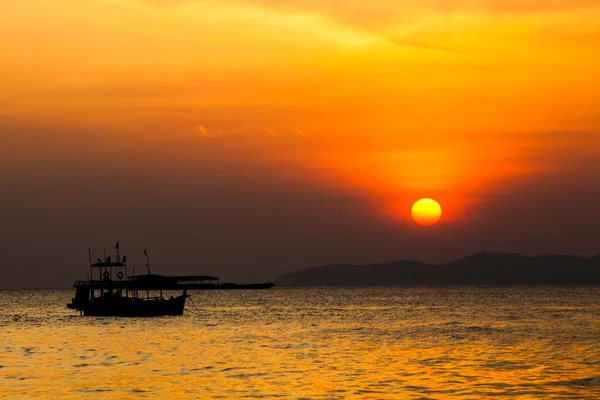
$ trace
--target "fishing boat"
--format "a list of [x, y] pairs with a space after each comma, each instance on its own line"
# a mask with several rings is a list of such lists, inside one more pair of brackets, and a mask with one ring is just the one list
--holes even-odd
[[[273, 283], [244, 284], [226, 283], [220, 283], [218, 277], [204, 275], [168, 276], [151, 274], [148, 252], [144, 250], [146, 260], [147, 274], [128, 276], [128, 268], [125, 255], [121, 260], [119, 253], [119, 242], [115, 247], [117, 254], [114, 262], [109, 256], [92, 263], [90, 248], [88, 252], [90, 263], [90, 278], [86, 281], [76, 281], [73, 286], [76, 290], [75, 295], [67, 307], [77, 311], [86, 316], [146, 317], [183, 315], [188, 290], [219, 290], [242, 289], [267, 289], [273, 287]], [[172, 295], [168, 298], [163, 297], [164, 291], [183, 291], [178, 295]]]

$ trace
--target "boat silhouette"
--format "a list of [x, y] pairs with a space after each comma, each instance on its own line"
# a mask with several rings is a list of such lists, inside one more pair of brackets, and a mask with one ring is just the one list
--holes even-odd
[[[90, 256], [90, 278], [86, 281], [76, 281], [73, 286], [76, 290], [75, 295], [67, 307], [77, 311], [86, 316], [145, 317], [183, 315], [185, 307], [186, 298], [190, 297], [187, 290], [220, 290], [243, 289], [267, 289], [273, 287], [274, 283], [243, 284], [227, 283], [220, 283], [218, 277], [202, 275], [168, 276], [151, 274], [147, 250], [144, 250], [148, 274], [128, 276], [128, 271], [125, 255], [122, 260], [118, 254], [119, 244], [115, 246], [117, 250], [116, 262], [111, 260], [111, 255], [103, 260], [99, 259], [95, 263], [91, 264], [91, 250], [87, 249]], [[163, 291], [181, 291], [179, 296], [163, 297]]]

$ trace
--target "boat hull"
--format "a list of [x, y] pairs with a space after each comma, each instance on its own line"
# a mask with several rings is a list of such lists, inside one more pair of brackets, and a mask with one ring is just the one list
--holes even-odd
[[94, 298], [93, 301], [86, 304], [73, 305], [73, 303], [67, 305], [70, 308], [80, 310], [86, 316], [103, 316], [126, 317], [144, 317], [167, 316], [176, 316], [183, 315], [187, 294], [169, 299], [140, 299], [123, 297], [111, 299], [103, 298]]

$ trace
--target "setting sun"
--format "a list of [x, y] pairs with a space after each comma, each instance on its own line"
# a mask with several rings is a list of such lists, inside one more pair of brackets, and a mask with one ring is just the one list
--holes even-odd
[[423, 226], [429, 226], [434, 224], [438, 222], [441, 216], [441, 207], [438, 202], [432, 199], [428, 198], [423, 198], [414, 203], [411, 210], [412, 216], [415, 222]]

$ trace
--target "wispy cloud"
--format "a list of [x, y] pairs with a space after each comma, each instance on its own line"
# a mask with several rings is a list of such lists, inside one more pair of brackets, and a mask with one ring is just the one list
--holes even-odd
[[388, 40], [392, 43], [402, 46], [417, 48], [425, 50], [429, 50], [440, 51], [463, 54], [467, 53], [465, 50], [455, 47], [441, 43], [437, 43], [419, 40], [403, 38], [388, 37]]
[[199, 132], [201, 137], [206, 138], [212, 137], [212, 136], [208, 131], [203, 125], [199, 125], [197, 128], [198, 132]]
[[260, 129], [264, 130], [263, 131], [271, 136], [276, 137], [278, 136], [276, 132], [272, 129], [270, 128], [264, 127]]
[[[456, 14], [521, 15], [542, 14], [579, 11], [600, 8], [598, 0], [478, 0], [376, 0], [368, 2], [361, 0], [350, 0], [343, 2], [336, 0], [289, 0], [285, 1], [277, 0], [222, 0], [217, 3], [236, 6], [268, 8], [285, 14], [304, 15], [317, 15], [360, 30], [379, 31], [406, 23], [427, 15], [437, 14], [450, 15]], [[173, 6], [191, 4], [218, 4], [213, 0], [135, 0], [157, 6]]]
[[292, 131], [297, 134], [297, 135], [301, 137], [305, 137], [306, 136], [304, 132], [299, 128], [298, 127], [294, 127], [293, 129], [292, 127]]

